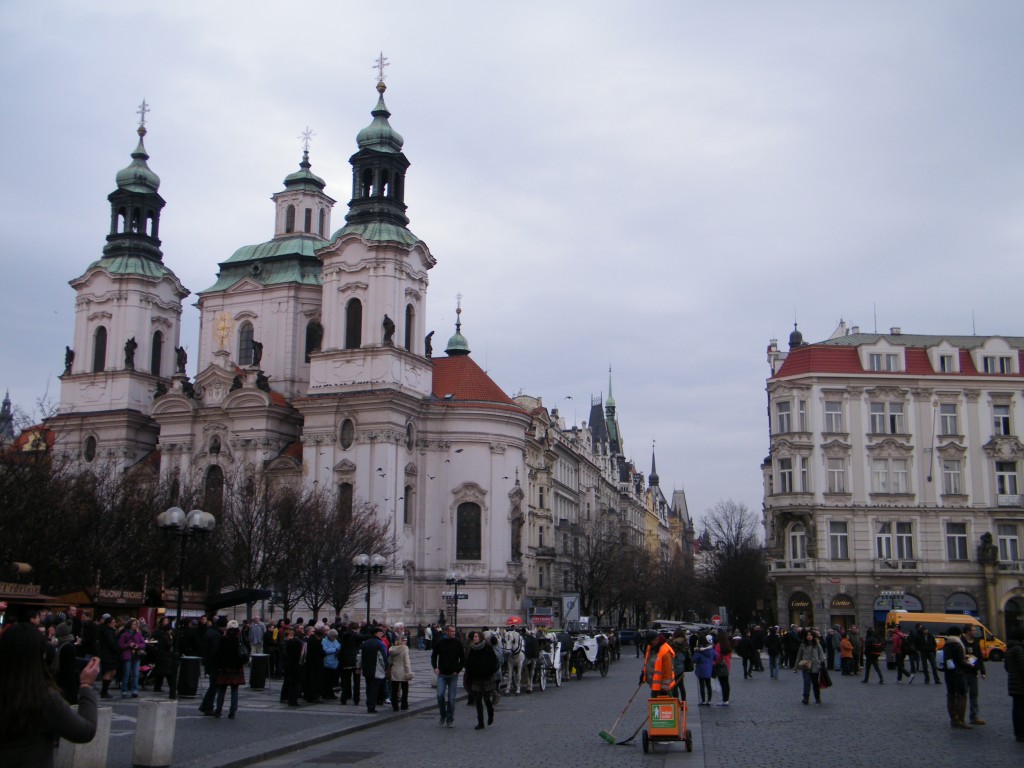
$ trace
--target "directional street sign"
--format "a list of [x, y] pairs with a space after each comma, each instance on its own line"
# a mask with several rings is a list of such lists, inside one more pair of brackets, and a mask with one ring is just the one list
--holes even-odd
[[459, 599], [468, 599], [468, 593], [455, 593], [447, 592], [442, 595], [443, 598], [448, 600]]

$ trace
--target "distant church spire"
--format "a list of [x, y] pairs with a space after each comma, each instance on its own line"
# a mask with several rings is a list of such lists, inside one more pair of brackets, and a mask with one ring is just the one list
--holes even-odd
[[0, 441], [9, 441], [14, 439], [12, 405], [8, 390], [3, 400], [0, 410]]
[[655, 441], [652, 441], [652, 449], [651, 472], [649, 478], [649, 486], [659, 486], [660, 482], [660, 479], [656, 469], [655, 446]]

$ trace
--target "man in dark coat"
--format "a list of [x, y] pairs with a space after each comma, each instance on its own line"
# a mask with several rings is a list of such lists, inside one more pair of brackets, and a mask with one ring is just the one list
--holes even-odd
[[363, 676], [366, 680], [366, 695], [367, 713], [376, 713], [379, 689], [385, 684], [389, 660], [386, 647], [382, 640], [384, 628], [376, 625], [373, 629], [373, 634], [362, 643], [360, 651]]
[[364, 638], [358, 633], [358, 625], [352, 622], [342, 633], [340, 638], [341, 646], [339, 665], [341, 672], [341, 692], [340, 703], [345, 706], [350, 698], [355, 706], [360, 703], [360, 672], [357, 662], [357, 658]]
[[198, 710], [209, 716], [214, 716], [214, 704], [216, 692], [216, 687], [215, 683], [217, 674], [216, 656], [223, 632], [227, 626], [227, 618], [222, 616], [217, 619], [214, 626], [209, 626], [202, 638], [201, 642], [202, 656], [205, 672], [208, 679], [208, 687]]
[[306, 627], [306, 651], [303, 688], [303, 699], [309, 703], [319, 703], [324, 686], [325, 672], [324, 660], [325, 656], [322, 644], [323, 632], [311, 624]]
[[120, 655], [114, 624], [114, 619], [108, 614], [104, 614], [101, 620], [98, 638], [97, 651], [100, 660], [102, 679], [101, 698], [112, 698], [108, 691], [110, 683], [113, 679], [119, 665]]

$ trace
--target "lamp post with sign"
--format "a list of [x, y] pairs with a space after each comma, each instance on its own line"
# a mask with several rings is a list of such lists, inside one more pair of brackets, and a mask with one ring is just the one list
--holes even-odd
[[188, 541], [210, 533], [215, 529], [216, 519], [209, 513], [196, 509], [186, 514], [180, 507], [172, 507], [157, 516], [156, 523], [159, 528], [178, 537], [178, 561], [176, 613], [173, 640], [170, 675], [168, 683], [169, 699], [177, 699], [178, 681], [181, 654], [180, 647], [182, 612], [183, 608], [184, 572], [186, 557], [186, 546]]
[[452, 588], [450, 592], [443, 595], [452, 607], [453, 615], [452, 625], [458, 627], [458, 605], [460, 600], [468, 598], [468, 594], [458, 592], [460, 587], [466, 585], [466, 579], [464, 574], [458, 571], [451, 571], [445, 580], [445, 584]]
[[352, 561], [357, 575], [366, 574], [366, 594], [365, 598], [366, 608], [366, 625], [370, 626], [370, 610], [372, 577], [375, 574], [380, 574], [384, 570], [386, 563], [386, 558], [379, 554], [368, 555], [366, 554], [357, 554]]

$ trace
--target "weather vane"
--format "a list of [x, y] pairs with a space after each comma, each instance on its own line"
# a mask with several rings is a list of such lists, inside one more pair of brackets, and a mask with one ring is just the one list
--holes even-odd
[[147, 112], [151, 111], [147, 104], [146, 100], [144, 98], [136, 113], [140, 115], [139, 125], [140, 129], [145, 127], [146, 117]]
[[303, 150], [308, 153], [312, 138], [316, 136], [315, 132], [307, 126], [303, 132], [297, 137], [301, 139], [303, 143]]
[[388, 60], [381, 52], [373, 67], [378, 70], [378, 81], [382, 82], [387, 78], [384, 71], [386, 67], [391, 66]]

